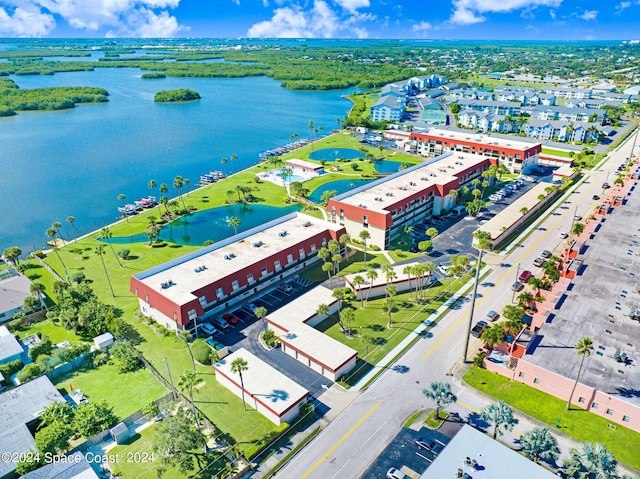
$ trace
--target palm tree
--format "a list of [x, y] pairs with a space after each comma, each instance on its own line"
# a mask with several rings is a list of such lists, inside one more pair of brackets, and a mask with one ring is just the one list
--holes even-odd
[[342, 257], [340, 254], [334, 254], [331, 259], [335, 270], [337, 275], [340, 271], [340, 264], [343, 258]]
[[591, 338], [587, 337], [583, 337], [576, 345], [575, 347], [577, 354], [581, 356], [581, 358], [577, 376], [572, 389], [568, 400], [566, 406], [566, 410], [570, 409], [572, 398], [578, 383], [583, 364], [586, 357], [589, 357], [594, 348], [593, 343]]
[[345, 233], [340, 236], [338, 241], [339, 243], [342, 247], [344, 254], [347, 255], [347, 246], [348, 242], [352, 239], [348, 233]]
[[328, 305], [324, 304], [319, 304], [317, 308], [316, 314], [322, 316], [329, 315], [330, 310]]
[[331, 251], [329, 251], [329, 249], [325, 247], [322, 247], [318, 250], [317, 255], [321, 260], [325, 262], [328, 260], [331, 255]]
[[575, 236], [580, 236], [584, 230], [585, 228], [585, 224], [583, 223], [578, 222], [573, 225], [572, 232]]
[[372, 268], [369, 268], [366, 273], [366, 277], [369, 281], [369, 286], [365, 302], [365, 306], [369, 298], [371, 291], [373, 283], [378, 277], [378, 274], [376, 270]]
[[262, 306], [260, 306], [254, 311], [254, 315], [259, 319], [263, 320], [263, 326], [264, 324], [265, 333], [267, 330], [267, 322], [263, 319], [267, 316], [268, 312], [266, 308]]
[[329, 262], [325, 262], [322, 266], [322, 271], [327, 273], [329, 281], [330, 281], [330, 288], [332, 288], [332, 273], [334, 270], [334, 266], [333, 264]]
[[187, 211], [187, 209], [181, 192], [184, 185], [184, 181], [182, 177], [178, 175], [174, 179], [174, 184], [173, 182], [174, 189], [175, 187], [178, 192], [178, 194], [182, 203], [185, 214]]
[[[387, 289], [389, 285], [394, 278], [395, 280], [397, 276], [393, 268], [390, 264], [386, 264], [381, 267], [383, 273], [385, 274], [386, 285]], [[388, 294], [386, 294], [385, 297], [388, 297]]]
[[231, 367], [231, 372], [239, 375], [240, 380], [241, 384], [242, 398], [244, 410], [246, 411], [245, 394], [243, 379], [242, 373], [248, 369], [248, 364], [246, 360], [240, 357], [238, 357], [232, 362]]
[[359, 234], [360, 239], [363, 241], [364, 259], [364, 266], [366, 269], [367, 255], [367, 240], [371, 237], [370, 233], [366, 230], [362, 230]]
[[189, 178], [185, 178], [183, 181], [186, 189], [187, 191], [187, 196], [189, 196], [189, 190], [190, 180]]
[[453, 198], [454, 202], [454, 204], [457, 204], [458, 190], [454, 189], [451, 189], [448, 194]]
[[113, 289], [104, 260], [103, 256], [104, 254], [104, 250], [105, 246], [103, 245], [98, 245], [95, 250], [95, 254], [100, 257], [106, 277], [111, 291], [112, 297], [116, 297], [115, 296]]
[[363, 295], [360, 287], [365, 283], [365, 278], [361, 275], [357, 275], [353, 277], [352, 282], [356, 290], [360, 290], [361, 302], [361, 309], [363, 306]]
[[[126, 196], [125, 194], [119, 194], [117, 198], [122, 202], [124, 208], [125, 206], [126, 208], [126, 202], [125, 204]], [[125, 216], [127, 223], [128, 221], [128, 216], [125, 212]]]
[[234, 234], [236, 235], [238, 234], [237, 229], [240, 224], [241, 224], [241, 220], [237, 217], [233, 216], [229, 219], [228, 223], [228, 227], [229, 226], [234, 228]]
[[195, 371], [186, 371], [178, 378], [178, 389], [183, 392], [187, 391], [191, 403], [192, 411], [197, 427], [200, 427], [195, 407], [193, 394], [196, 387], [204, 382], [202, 378], [198, 378]]
[[412, 275], [414, 271], [414, 267], [412, 265], [408, 265], [403, 268], [402, 274], [406, 275], [408, 278], [409, 283], [410, 299], [412, 294], [411, 287], [411, 281]]
[[343, 302], [351, 298], [353, 294], [349, 288], [334, 288], [332, 294], [332, 296], [337, 299], [338, 309], [338, 321], [342, 330], [342, 331], [346, 333], [346, 330], [343, 325], [342, 320], [342, 310]]
[[523, 215], [521, 216], [525, 216], [528, 212], [529, 211], [528, 207], [523, 207], [518, 211]]
[[77, 242], [77, 232], [74, 225], [75, 219], [73, 216], [68, 216], [66, 219], [67, 222], [71, 224], [72, 229], [74, 237], [74, 243]]
[[456, 402], [458, 397], [451, 391], [451, 387], [449, 383], [439, 382], [431, 382], [428, 389], [423, 389], [423, 394], [429, 399], [433, 400], [436, 405], [436, 419], [440, 419], [440, 410]]
[[482, 333], [480, 337], [482, 340], [486, 342], [488, 347], [491, 348], [502, 343], [505, 338], [504, 326], [501, 322], [497, 324], [494, 324], [491, 328], [485, 329]]
[[387, 328], [391, 329], [393, 325], [392, 320], [392, 314], [395, 310], [395, 300], [391, 297], [386, 297], [382, 304], [382, 309], [387, 313], [388, 317]]
[[178, 332], [178, 337], [182, 340], [184, 341], [190, 355], [193, 371], [195, 375], [196, 370], [195, 361], [192, 351], [190, 347], [189, 342], [192, 338], [192, 336], [190, 332], [186, 330], [185, 330]]
[[69, 423], [72, 421], [74, 411], [68, 403], [63, 401], [55, 401], [41, 411], [39, 416], [43, 426], [53, 424], [54, 422]]
[[60, 222], [56, 221], [52, 223], [52, 227], [55, 228], [56, 231], [59, 236], [64, 240], [64, 236], [63, 238], [61, 231], [60, 233], [60, 227], [61, 229], [62, 225]]
[[560, 453], [557, 439], [551, 434], [547, 428], [541, 427], [536, 427], [524, 433], [521, 437], [520, 442], [523, 454], [528, 458], [532, 460], [537, 464], [540, 458], [546, 461], [551, 460], [555, 460], [559, 457]]
[[156, 181], [152, 179], [148, 181], [148, 189], [149, 187], [152, 191], [153, 192], [157, 186], [157, 185]]
[[347, 334], [346, 332], [347, 337], [351, 338], [351, 329], [350, 327], [351, 323], [355, 318], [355, 314], [353, 309], [351, 308], [344, 308], [342, 311], [342, 319], [346, 322], [347, 326]]
[[109, 239], [113, 236], [111, 232], [108, 227], [103, 227], [100, 231], [100, 235], [99, 237], [105, 240], [110, 247], [114, 256], [115, 256], [118, 263], [120, 267], [123, 267], [122, 263], [121, 263], [117, 254], [116, 254], [114, 249]]
[[497, 403], [486, 406], [481, 410], [481, 417], [483, 421], [494, 425], [493, 438], [495, 440], [498, 434], [502, 435], [506, 430], [511, 431], [519, 421], [513, 414], [513, 410], [508, 405], [502, 401], [498, 401]]
[[619, 477], [617, 473], [617, 461], [611, 452], [601, 443], [593, 443], [585, 442], [580, 444], [577, 448], [570, 448], [570, 458], [565, 461], [564, 466], [565, 470], [570, 476], [575, 477], [577, 476], [583, 479], [615, 479]]
[[52, 241], [52, 248], [61, 264], [65, 273], [65, 276], [68, 282], [69, 281], [69, 277], [67, 269], [65, 264], [62, 260], [59, 254], [55, 236], [56, 238], [57, 230], [53, 227], [46, 230], [46, 234]]
[[30, 293], [34, 295], [40, 302], [42, 306], [48, 312], [49, 312], [48, 308], [44, 299], [45, 286], [41, 283], [37, 282], [33, 282], [30, 286]]
[[[230, 156], [230, 158], [234, 166], [238, 158], [238, 155], [234, 153], [233, 152]], [[235, 170], [235, 165], [234, 167], [234, 172]]]
[[226, 157], [223, 157], [220, 161], [223, 167], [224, 173], [226, 177], [227, 174], [227, 169], [226, 164], [227, 166], [228, 161]]

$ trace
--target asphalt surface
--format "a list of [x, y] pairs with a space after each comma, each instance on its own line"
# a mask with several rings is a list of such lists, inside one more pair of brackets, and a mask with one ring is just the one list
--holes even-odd
[[[462, 349], [470, 327], [470, 302], [468, 296], [460, 307], [449, 312], [432, 331], [432, 335], [419, 341], [365, 391], [353, 394], [353, 402], [277, 474], [279, 478], [296, 479], [316, 478], [321, 479], [362, 477], [379, 455], [384, 455], [387, 447], [399, 432], [406, 419], [416, 410], [432, 406], [422, 393], [422, 389], [432, 381], [446, 381], [451, 383], [459, 402], [447, 408], [469, 422], [477, 421], [479, 409], [490, 402], [484, 398], [470, 392], [454, 381], [450, 375], [461, 361]], [[573, 190], [569, 190], [559, 202], [570, 201], [568, 209], [557, 209], [556, 215], [550, 214], [533, 227], [527, 237], [516, 241], [512, 251], [503, 255], [489, 253], [483, 258], [493, 268], [478, 289], [475, 318], [482, 318], [490, 310], [500, 311], [512, 300], [512, 292], [509, 287], [519, 268], [535, 271], [532, 262], [542, 250], [560, 250], [564, 241], [558, 236], [562, 232], [570, 230], [574, 213], [586, 216], [596, 203], [591, 199], [594, 194], [602, 195], [601, 185], [607, 176], [607, 170], [616, 168], [630, 154], [631, 142], [626, 142], [624, 146], [612, 154], [604, 169], [586, 172], [586, 179]], [[522, 419], [516, 431], [503, 437], [503, 441], [513, 447], [520, 434], [533, 426]], [[571, 442], [560, 437], [560, 447], [564, 456]], [[471, 342], [469, 357], [480, 348], [480, 340]]]

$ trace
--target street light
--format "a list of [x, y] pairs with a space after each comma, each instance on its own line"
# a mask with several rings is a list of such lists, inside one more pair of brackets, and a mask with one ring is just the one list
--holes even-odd
[[463, 362], [467, 363], [467, 353], [469, 346], [471, 327], [473, 320], [474, 311], [476, 299], [479, 280], [481, 265], [482, 261], [482, 257], [484, 250], [478, 247], [479, 252], [478, 259], [476, 267], [476, 273], [474, 283], [473, 293], [472, 297], [471, 308], [469, 315], [469, 319], [467, 327], [467, 334], [465, 340], [465, 344], [463, 352]]
[[[515, 278], [515, 282], [517, 282], [519, 277], [520, 263], [518, 263], [517, 266]], [[512, 297], [511, 302], [513, 303], [515, 299], [516, 290], [517, 289], [512, 287], [513, 292], [512, 293]]]

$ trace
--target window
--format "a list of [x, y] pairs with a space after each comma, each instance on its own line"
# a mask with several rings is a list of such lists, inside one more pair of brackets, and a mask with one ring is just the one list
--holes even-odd
[[363, 215], [363, 222], [364, 224], [368, 223], [368, 217], [367, 215]]
[[539, 382], [540, 382], [538, 378], [534, 378], [534, 379], [533, 383], [535, 384], [539, 384]]
[[520, 378], [524, 378], [525, 377], [525, 373], [523, 372], [519, 372], [519, 376]]
[[622, 421], [627, 422], [631, 421], [629, 420], [631, 419], [627, 416], [625, 414], [622, 418]]
[[305, 252], [304, 248], [300, 248], [299, 251], [299, 256], [300, 258], [304, 258], [305, 256]]
[[262, 267], [261, 272], [261, 274], [263, 277], [267, 275], [268, 274], [268, 270], [267, 267]]
[[188, 316], [191, 321], [195, 320], [197, 316], [196, 311], [197, 310], [193, 309], [188, 311]]
[[252, 273], [250, 273], [247, 275], [247, 279], [249, 283], [254, 282], [254, 278]]
[[594, 409], [598, 409], [599, 406], [598, 403], [594, 403], [596, 402], [592, 403], [591, 408]]
[[239, 289], [239, 285], [238, 280], [233, 280], [232, 285], [232, 289], [235, 290]]
[[220, 298], [224, 297], [224, 293], [223, 288], [217, 288], [216, 290], [216, 294], [218, 298]]
[[315, 243], [314, 243], [312, 244], [311, 245], [311, 252], [315, 252], [317, 249], [317, 247]]
[[607, 415], [613, 415], [613, 410], [611, 409], [607, 409], [606, 412]]
[[585, 398], [583, 397], [579, 397], [578, 402], [579, 403], [585, 403]]
[[147, 294], [145, 294], [145, 302], [148, 303], [149, 303], [149, 295]]
[[287, 257], [287, 263], [289, 264], [293, 263], [294, 259], [293, 260], [293, 256], [292, 254], [288, 254]]
[[281, 264], [279, 260], [275, 260], [274, 264], [276, 269], [276, 270], [281, 268]]
[[178, 319], [178, 313], [174, 311], [173, 316], [174, 321], [177, 321]]

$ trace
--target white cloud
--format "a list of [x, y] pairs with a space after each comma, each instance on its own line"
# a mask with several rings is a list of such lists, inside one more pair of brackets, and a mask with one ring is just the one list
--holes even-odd
[[[38, 21], [48, 17], [55, 23], [54, 15], [59, 17], [75, 29], [91, 31], [97, 31], [105, 28], [110, 29], [108, 34], [115, 35], [150, 36], [155, 33], [159, 36], [173, 36], [183, 28], [178, 24], [177, 19], [169, 14], [167, 9], [177, 8], [181, 0], [4, 0], [11, 2], [17, 2], [32, 14], [34, 24], [31, 33], [23, 32], [34, 36], [50, 33], [52, 26], [42, 34], [36, 27], [43, 24]], [[8, 34], [21, 34], [20, 25], [14, 21]]]
[[[369, 35], [362, 23], [376, 19], [376, 16], [369, 13], [360, 13], [355, 10], [369, 3], [369, 0], [336, 0], [337, 3], [350, 13], [341, 15], [331, 7], [326, 0], [314, 0], [311, 8], [305, 9], [297, 3], [291, 3], [287, 6], [281, 6], [273, 11], [272, 18], [255, 24], [247, 31], [248, 37], [276, 38], [330, 38], [338, 36], [365, 38]], [[283, 5], [283, 0], [276, 0], [276, 4]]]
[[556, 18], [556, 14], [554, 10], [549, 10], [549, 14], [554, 21]]
[[240, 5], [240, 0], [231, 0], [232, 2], [233, 3], [237, 5]]
[[488, 13], [502, 13], [520, 9], [530, 9], [542, 6], [556, 7], [560, 6], [563, 0], [453, 0], [453, 12], [450, 18], [450, 22], [458, 24], [471, 24], [485, 21], [487, 19], [481, 14]]
[[414, 24], [411, 29], [415, 32], [423, 32], [432, 29], [433, 27], [431, 23], [424, 21], [419, 21], [421, 22]]
[[368, 8], [370, 5], [370, 0], [335, 0], [335, 2], [343, 8], [351, 12], [352, 13], [356, 13], [357, 10], [361, 8]]
[[594, 20], [596, 19], [599, 12], [596, 10], [586, 10], [586, 11], [581, 14], [576, 16], [586, 21]]
[[34, 9], [17, 7], [11, 11], [4, 8], [0, 7], [0, 35], [4, 36], [27, 37], [41, 37], [45, 36], [55, 27], [56, 23], [52, 15], [42, 12], [38, 9]]
[[628, 1], [623, 1], [621, 2], [615, 7], [616, 13], [620, 13], [624, 10], [632, 6], [633, 5], [640, 5], [640, 0], [636, 0], [630, 1], [632, 0], [626, 0]]

